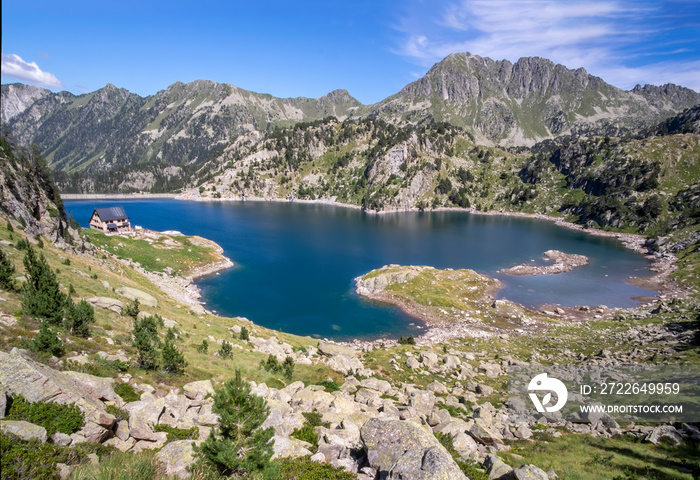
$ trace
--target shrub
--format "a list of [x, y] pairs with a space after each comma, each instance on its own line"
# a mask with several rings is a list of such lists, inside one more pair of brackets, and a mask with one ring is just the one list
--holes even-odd
[[114, 452], [114, 448], [95, 443], [84, 442], [68, 447], [55, 445], [48, 443], [43, 444], [36, 440], [30, 441], [24, 441], [14, 435], [3, 433], [0, 437], [0, 452], [2, 479], [13, 479], [51, 480], [58, 479], [56, 464], [61, 463], [72, 465], [88, 462], [87, 454], [94, 453], [105, 459]]
[[68, 296], [66, 304], [64, 324], [65, 328], [74, 335], [82, 337], [88, 337], [90, 333], [89, 325], [95, 322], [94, 308], [84, 300], [82, 300], [77, 304], [74, 303], [70, 297]]
[[318, 436], [314, 430], [314, 427], [308, 424], [306, 424], [301, 427], [296, 429], [292, 432], [291, 437], [310, 443], [314, 448], [318, 448]]
[[325, 391], [331, 393], [335, 391], [339, 391], [340, 387], [335, 381], [331, 380], [324, 380], [326, 381], [317, 382], [316, 385], [319, 385], [324, 387]]
[[404, 338], [402, 335], [398, 340], [398, 344], [403, 345], [415, 345], [416, 343], [414, 338], [411, 334], [408, 338]]
[[14, 232], [14, 227], [13, 229], [12, 225], [9, 220], [8, 220], [6, 224], [6, 227], [9, 232]]
[[24, 263], [27, 280], [24, 287], [24, 295], [22, 301], [23, 311], [28, 315], [47, 320], [54, 325], [60, 324], [63, 318], [63, 313], [66, 296], [60, 291], [57, 279], [42, 254], [38, 257], [30, 245], [24, 258]]
[[0, 289], [7, 290], [14, 290], [15, 282], [14, 278], [15, 272], [15, 268], [8, 255], [3, 251], [5, 250], [0, 249]]
[[197, 351], [197, 352], [206, 354], [208, 351], [208, 343], [207, 339], [203, 339], [201, 344], [196, 346], [195, 348]]
[[49, 402], [30, 402], [26, 400], [20, 395], [13, 397], [6, 419], [11, 420], [21, 420], [33, 423], [41, 426], [45, 428], [49, 436], [58, 431], [65, 434], [70, 434], [80, 429], [84, 424], [83, 414], [77, 406], [73, 404], [60, 404]]
[[139, 401], [140, 397], [135, 391], [132, 385], [128, 383], [120, 382], [116, 382], [114, 385], [114, 392], [122, 398], [126, 403], [130, 402]]
[[32, 350], [38, 353], [45, 353], [59, 357], [64, 354], [64, 346], [62, 341], [58, 337], [56, 333], [50, 327], [47, 320], [43, 320], [40, 325], [39, 334], [33, 340], [31, 346]]
[[167, 435], [167, 443], [180, 440], [196, 440], [199, 436], [199, 430], [197, 426], [187, 429], [183, 429], [172, 427], [167, 425], [159, 424], [154, 427], [154, 432], [165, 432]]
[[140, 311], [140, 304], [137, 298], [127, 304], [122, 310], [122, 316], [129, 316], [136, 320]]
[[129, 413], [125, 410], [119, 408], [111, 404], [106, 406], [106, 412], [114, 416], [117, 422], [124, 420], [129, 420]]
[[244, 326], [241, 328], [240, 335], [240, 339], [245, 341], [249, 340], [249, 333], [248, 329]]
[[232, 346], [228, 341], [224, 340], [218, 352], [219, 356], [224, 359], [227, 359], [232, 357]]
[[291, 459], [283, 459], [278, 462], [278, 466], [277, 478], [285, 480], [352, 480], [356, 478], [354, 474], [347, 472], [342, 468], [335, 467], [329, 464], [313, 462], [307, 457]]
[[263, 398], [251, 393], [251, 386], [241, 378], [240, 370], [236, 370], [234, 378], [225, 382], [222, 389], [215, 390], [212, 411], [220, 416], [220, 424], [197, 450], [200, 466], [209, 465], [221, 474], [229, 476], [240, 476], [258, 471], [263, 471], [268, 467], [273, 452], [270, 440], [273, 435], [273, 428], [260, 428], [270, 412]]

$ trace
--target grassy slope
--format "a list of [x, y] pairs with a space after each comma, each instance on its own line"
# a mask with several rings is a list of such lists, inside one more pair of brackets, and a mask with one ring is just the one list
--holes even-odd
[[[96, 296], [102, 296], [120, 299], [125, 303], [129, 301], [113, 291], [122, 286], [134, 287], [152, 295], [158, 300], [158, 308], [142, 307], [143, 310], [177, 322], [183, 340], [178, 344], [189, 364], [184, 376], [170, 376], [157, 372], [150, 372], [134, 369], [129, 372], [141, 381], [154, 384], [162, 383], [180, 385], [195, 380], [210, 378], [221, 380], [229, 378], [234, 368], [241, 368], [244, 377], [278, 387], [289, 382], [278, 376], [259, 369], [259, 362], [268, 356], [252, 351], [251, 345], [231, 336], [228, 328], [235, 325], [247, 326], [252, 335], [266, 337], [274, 336], [294, 347], [304, 347], [317, 344], [318, 340], [271, 331], [237, 318], [230, 318], [208, 315], [197, 316], [164, 293], [142, 275], [111, 256], [98, 252], [98, 262], [88, 256], [73, 255], [58, 249], [44, 238], [44, 248], [40, 249], [67, 292], [69, 284], [73, 286], [77, 293], [74, 300]], [[96, 322], [92, 327], [92, 337], [86, 339], [60, 334], [66, 345], [67, 357], [83, 352], [90, 354], [102, 350], [112, 354], [121, 349], [134, 358], [135, 350], [130, 346], [131, 318], [119, 315], [105, 309], [95, 308]], [[38, 321], [21, 315], [16, 326], [0, 328], [0, 346], [4, 351], [21, 345], [21, 338], [33, 338], [38, 328]], [[227, 360], [212, 356], [219, 346], [210, 341], [208, 354], [198, 353], [194, 348], [210, 336], [226, 340], [243, 348], [234, 348], [234, 358]], [[339, 379], [337, 374], [323, 366], [296, 365], [294, 379], [312, 383], [330, 376]], [[10, 315], [22, 309], [19, 293], [3, 292], [1, 296], [8, 301], [0, 303], [0, 311]], [[19, 273], [23, 272], [22, 260], [24, 253], [13, 248], [2, 246], [3, 250], [9, 253]], [[139, 254], [156, 258], [162, 255], [162, 249], [142, 247]], [[10, 233], [2, 226], [0, 230], [0, 240], [10, 240]], [[23, 234], [15, 230], [10, 241], [16, 242]], [[204, 252], [199, 261], [207, 262], [208, 252]], [[116, 345], [109, 345], [106, 338], [111, 338]], [[66, 258], [70, 260], [69, 267], [63, 264]], [[102, 281], [108, 282], [109, 287], [103, 286]], [[2, 218], [2, 225], [7, 222]]]

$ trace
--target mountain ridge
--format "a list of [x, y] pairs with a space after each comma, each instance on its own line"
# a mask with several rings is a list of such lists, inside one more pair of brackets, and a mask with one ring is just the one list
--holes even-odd
[[181, 188], [191, 177], [191, 173], [215, 159], [233, 143], [251, 133], [263, 133], [302, 122], [316, 122], [328, 117], [344, 119], [372, 118], [400, 126], [424, 126], [445, 122], [463, 129], [478, 145], [531, 147], [541, 141], [567, 136], [630, 136], [700, 103], [700, 93], [674, 85], [636, 87], [628, 91], [612, 86], [581, 68], [573, 70], [540, 57], [524, 57], [513, 63], [466, 53], [455, 53], [435, 64], [422, 78], [410, 83], [394, 95], [372, 105], [364, 105], [341, 88], [315, 99], [303, 97], [280, 98], [209, 80], [198, 80], [188, 83], [177, 82], [151, 96], [143, 97], [111, 84], [93, 92], [77, 96], [67, 92], [53, 93], [47, 90], [20, 84], [2, 85], [2, 117], [15, 141], [22, 145], [37, 144], [51, 167], [62, 175], [82, 175], [104, 178], [116, 170], [130, 178], [109, 187], [121, 191]]

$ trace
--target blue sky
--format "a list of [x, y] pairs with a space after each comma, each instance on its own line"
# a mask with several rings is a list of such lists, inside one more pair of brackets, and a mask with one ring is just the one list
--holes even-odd
[[177, 81], [207, 79], [281, 97], [317, 97], [341, 87], [365, 104], [378, 102], [424, 74], [436, 62], [453, 52], [469, 52], [483, 56], [514, 61], [523, 56], [541, 56], [575, 69], [581, 67], [626, 90], [638, 83], [662, 84], [670, 82], [700, 90], [700, 0], [612, 1], [580, 0], [503, 0], [273, 1], [259, 0], [255, 2], [202, 0], [197, 2], [133, 0], [94, 2], [74, 0], [54, 1], [2, 0], [2, 83], [23, 82], [78, 94], [93, 91], [111, 83], [143, 96], [151, 95]]

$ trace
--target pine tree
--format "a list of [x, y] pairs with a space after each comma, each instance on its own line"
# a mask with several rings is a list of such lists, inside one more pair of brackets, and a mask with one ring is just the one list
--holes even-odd
[[53, 330], [51, 329], [47, 320], [43, 320], [40, 325], [39, 334], [34, 338], [32, 346], [33, 350], [39, 352], [49, 353], [54, 356], [59, 357], [64, 354], [64, 345]]
[[88, 337], [90, 333], [89, 324], [95, 322], [94, 308], [84, 300], [82, 300], [76, 305], [69, 296], [67, 302], [64, 323], [65, 328], [74, 335], [82, 337]]
[[8, 255], [3, 251], [5, 250], [0, 249], [0, 289], [8, 291], [14, 289], [15, 283], [14, 276], [15, 272], [15, 268]]
[[158, 335], [158, 329], [163, 320], [156, 315], [143, 318], [144, 319], [134, 321], [134, 327], [132, 332], [134, 339], [133, 344], [136, 348], [138, 358], [137, 363], [139, 367], [149, 370], [157, 369], [159, 364], [160, 354], [159, 350], [160, 342]]
[[28, 315], [47, 320], [54, 325], [59, 325], [63, 319], [64, 307], [66, 299], [66, 295], [60, 291], [58, 282], [55, 275], [46, 261], [43, 252], [38, 258], [32, 246], [28, 246], [24, 259], [24, 263], [27, 280], [24, 289], [24, 296], [22, 300], [23, 311]]
[[264, 470], [268, 465], [273, 452], [269, 442], [273, 435], [273, 428], [260, 428], [270, 412], [263, 398], [251, 393], [250, 385], [241, 378], [240, 370], [236, 370], [234, 379], [227, 380], [222, 389], [215, 391], [212, 411], [220, 416], [220, 424], [197, 450], [200, 457], [200, 465], [213, 467], [221, 474], [228, 476], [238, 476]]
[[224, 359], [229, 359], [232, 355], [232, 347], [230, 343], [225, 340], [224, 340], [218, 352], [219, 356]]
[[187, 363], [185, 360], [184, 355], [175, 345], [176, 336], [173, 328], [169, 328], [167, 333], [165, 339], [161, 354], [163, 362], [163, 369], [169, 373], [183, 373]]

